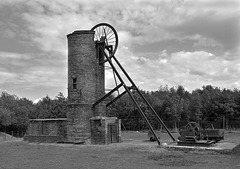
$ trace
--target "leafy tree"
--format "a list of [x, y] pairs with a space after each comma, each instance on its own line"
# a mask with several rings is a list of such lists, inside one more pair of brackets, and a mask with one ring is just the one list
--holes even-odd
[[12, 121], [11, 116], [12, 116], [12, 112], [4, 108], [1, 108], [0, 106], [0, 125], [4, 126], [8, 126], [11, 125]]
[[0, 108], [1, 124], [5, 126], [12, 126], [12, 127], [20, 130], [25, 129], [28, 125], [29, 120], [29, 116], [34, 110], [33, 104], [32, 101], [28, 100], [29, 99], [23, 98], [19, 99], [16, 95], [12, 95], [7, 93], [8, 92], [2, 92], [0, 99]]
[[188, 99], [184, 99], [183, 104], [183, 111], [181, 113], [181, 120], [179, 121], [188, 122], [190, 118], [190, 112], [189, 108], [190, 104], [190, 100]]
[[[144, 96], [160, 117], [165, 121], [175, 122], [188, 121], [210, 121], [214, 122], [224, 117], [227, 121], [234, 119], [235, 120], [240, 120], [240, 90], [236, 89], [232, 90], [228, 89], [221, 89], [210, 85], [204, 86], [200, 89], [196, 89], [191, 93], [185, 90], [183, 86], [172, 87], [170, 88], [167, 86], [160, 86], [158, 90], [149, 92], [147, 91], [141, 91]], [[60, 91], [58, 94], [53, 100], [47, 96], [36, 104], [25, 98], [19, 98], [15, 95], [8, 94], [7, 92], [2, 92], [0, 98], [0, 126], [13, 126], [17, 128], [23, 128], [27, 126], [29, 119], [36, 118], [61, 118], [66, 117], [67, 107], [67, 99]], [[145, 126], [144, 121], [130, 97], [127, 94], [108, 108], [107, 115], [110, 116], [116, 116], [123, 120], [124, 125], [126, 125], [128, 129], [138, 129], [142, 126]], [[134, 97], [139, 104], [142, 110], [150, 120], [154, 120], [153, 122], [157, 121], [146, 104], [137, 93], [133, 92]]]
[[0, 107], [4, 108], [11, 111], [15, 109], [16, 106], [17, 108], [17, 101], [19, 98], [15, 95], [11, 95], [6, 92], [2, 92], [0, 99]]
[[36, 108], [35, 113], [33, 118], [38, 118], [43, 119], [50, 118], [51, 116], [52, 105], [52, 101], [50, 97], [48, 96], [46, 96], [35, 105]]
[[192, 93], [191, 99], [189, 103], [189, 115], [190, 121], [199, 121], [203, 118], [202, 115], [203, 117], [202, 109], [202, 105], [200, 95], [197, 91], [196, 91]]
[[51, 115], [51, 118], [66, 118], [67, 106], [67, 100], [64, 96], [63, 93], [59, 92], [59, 93], [52, 102], [53, 107], [52, 105]]

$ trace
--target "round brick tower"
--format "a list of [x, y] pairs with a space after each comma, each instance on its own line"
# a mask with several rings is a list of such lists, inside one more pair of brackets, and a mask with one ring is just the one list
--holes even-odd
[[90, 124], [89, 119], [94, 116], [100, 115], [105, 115], [105, 111], [102, 107], [102, 105], [97, 106], [95, 109], [92, 109], [92, 105], [100, 98], [105, 94], [104, 64], [100, 64], [101, 59], [102, 61], [101, 55], [97, 54], [96, 46], [94, 40], [94, 31], [88, 30], [79, 30], [67, 35], [68, 41], [68, 96], [69, 102], [67, 116], [68, 125], [67, 126], [67, 133], [68, 141], [73, 142], [84, 141], [90, 137]]

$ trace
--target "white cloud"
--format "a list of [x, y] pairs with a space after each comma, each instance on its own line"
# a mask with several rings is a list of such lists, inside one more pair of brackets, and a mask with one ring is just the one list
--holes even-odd
[[1, 76], [0, 80], [0, 84], [6, 83], [7, 82], [12, 81], [16, 78], [16, 74], [13, 73], [0, 71], [0, 78]]
[[10, 52], [6, 52], [0, 51], [0, 59], [5, 59], [5, 58], [9, 59], [13, 59], [22, 60], [20, 59], [28, 60], [32, 58], [27, 54], [23, 54]]
[[15, 87], [23, 89], [32, 89], [39, 86], [54, 87], [60, 87], [58, 86], [66, 87], [66, 55], [63, 61], [62, 57], [51, 55], [53, 56], [49, 57], [45, 54], [46, 55], [40, 54], [34, 54], [24, 53], [20, 54], [18, 53], [4, 52], [0, 52], [0, 65], [1, 63], [0, 72], [0, 84], [8, 88], [15, 88]]
[[[167, 85], [172, 86], [182, 85], [190, 90], [193, 90], [197, 88], [200, 88], [204, 85], [212, 84], [213, 85], [220, 86], [228, 88], [232, 88], [238, 84], [238, 81], [240, 72], [238, 64], [239, 62], [234, 63], [223, 59], [223, 57], [216, 56], [211, 53], [205, 52], [204, 51], [188, 52], [181, 51], [181, 52], [172, 53], [164, 56], [164, 58], [159, 57], [158, 61], [154, 60], [151, 60], [139, 57], [133, 56], [125, 62], [125, 65], [132, 65], [125, 67], [127, 71], [137, 84], [142, 88], [146, 90], [156, 90], [161, 85], [169, 84]], [[167, 61], [165, 58], [168, 58]]]
[[169, 61], [166, 59], [161, 59], [160, 58], [159, 63], [165, 64]]
[[40, 98], [37, 98], [39, 99], [36, 99], [32, 102], [35, 104], [36, 104], [44, 99]]
[[[124, 3], [121, 1], [110, 1], [112, 0], [104, 1], [78, 1], [72, 0], [67, 3], [62, 0], [55, 1], [43, 0], [27, 1], [24, 5], [24, 12], [22, 15], [28, 24], [28, 28], [31, 33], [32, 40], [42, 49], [46, 51], [59, 51], [62, 53], [66, 52], [66, 35], [77, 29], [89, 29], [99, 22], [108, 22], [116, 27], [119, 34], [121, 45], [129, 44], [130, 46], [132, 40], [135, 43], [141, 43], [150, 41], [153, 42], [157, 40], [166, 38], [172, 35], [165, 32], [166, 31], [160, 27], [164, 24], [164, 25], [175, 22], [174, 9], [181, 5], [181, 0], [179, 3], [164, 1], [132, 1], [127, 1]], [[101, 10], [99, 10], [99, 6], [101, 6]]]
[[198, 41], [194, 43], [193, 46], [196, 47], [215, 47], [220, 46], [221, 48], [221, 44], [219, 43], [215, 40], [206, 38], [207, 37], [202, 37], [196, 40]]
[[[108, 0], [104, 1], [100, 0], [71, 0], [66, 2], [65, 0], [36, 0], [32, 1], [22, 0], [11, 1], [3, 0], [0, 3], [0, 8], [5, 5], [17, 10], [14, 13], [10, 20], [0, 20], [0, 26], [5, 25], [15, 29], [10, 29], [3, 27], [6, 36], [0, 35], [0, 37], [8, 38], [15, 38], [14, 40], [19, 41], [18, 33], [24, 39], [24, 43], [39, 49], [39, 51], [28, 53], [21, 52], [21, 54], [13, 51], [0, 51], [0, 59], [1, 63], [0, 72], [1, 77], [0, 84], [6, 83], [13, 80], [14, 85], [32, 88], [35, 86], [41, 86], [53, 88], [59, 86], [66, 88], [66, 76], [67, 40], [66, 35], [76, 30], [83, 29], [90, 29], [96, 24], [100, 22], [108, 22], [117, 30], [119, 38], [119, 45], [116, 56], [135, 82], [142, 88], [148, 90], [155, 90], [161, 85], [167, 84], [170, 86], [182, 85], [191, 90], [206, 84], [212, 84], [231, 88], [235, 86], [239, 86], [240, 63], [239, 56], [239, 42], [237, 33], [239, 30], [235, 21], [239, 13], [239, 9], [237, 9], [239, 2], [231, 0], [229, 1], [217, 0], [209, 1], [205, 0], [201, 1], [188, 1], [176, 0], [172, 1], [162, 0], [139, 0], [129, 1], [125, 0], [119, 1]], [[111, 88], [114, 83], [112, 72], [106, 72], [106, 82], [107, 88]], [[138, 45], [138, 49], [134, 50], [134, 46]], [[10, 25], [5, 23], [15, 23]]]
[[124, 48], [128, 48], [129, 47], [126, 47], [131, 45], [131, 39], [133, 38], [130, 32], [126, 31], [119, 31], [117, 32], [119, 39], [119, 44], [120, 48], [122, 45]]

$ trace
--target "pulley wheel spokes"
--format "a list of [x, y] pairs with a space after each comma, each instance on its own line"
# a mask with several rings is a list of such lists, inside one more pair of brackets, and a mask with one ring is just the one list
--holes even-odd
[[96, 25], [91, 29], [91, 30], [95, 31], [94, 40], [95, 41], [99, 41], [99, 42], [103, 40], [105, 41], [105, 49], [107, 50], [110, 57], [115, 54], [116, 51], [118, 46], [118, 36], [116, 30], [110, 25], [106, 23], [100, 23]]

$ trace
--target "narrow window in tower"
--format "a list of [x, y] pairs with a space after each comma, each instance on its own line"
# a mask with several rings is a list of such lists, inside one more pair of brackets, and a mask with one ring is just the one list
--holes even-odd
[[73, 89], [77, 89], [77, 78], [73, 78], [72, 80], [73, 84], [72, 82], [73, 86]]

